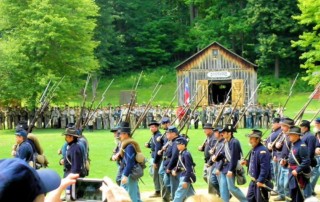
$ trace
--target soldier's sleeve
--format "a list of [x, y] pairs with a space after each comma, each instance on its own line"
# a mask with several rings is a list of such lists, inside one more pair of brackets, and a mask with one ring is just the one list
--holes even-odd
[[176, 145], [174, 142], [172, 150], [172, 155], [169, 163], [167, 167], [168, 170], [173, 170], [177, 163], [179, 155], [179, 150], [178, 150]]
[[265, 183], [265, 180], [268, 178], [270, 170], [270, 164], [271, 156], [269, 152], [265, 150], [260, 150], [258, 156], [259, 154], [260, 169], [260, 173], [257, 180], [258, 182]]
[[233, 172], [235, 171], [238, 163], [239, 158], [240, 160], [241, 151], [241, 147], [239, 141], [235, 139], [233, 139], [230, 147], [231, 161], [228, 166], [228, 171]]
[[310, 158], [313, 158], [315, 154], [316, 144], [317, 140], [315, 136], [311, 135], [311, 137], [310, 135], [306, 141], [306, 145], [307, 143]]
[[302, 143], [300, 146], [299, 151], [300, 152], [298, 152], [301, 159], [301, 162], [299, 166], [297, 167], [296, 171], [299, 173], [309, 168], [311, 162], [310, 159], [308, 149], [305, 143]]
[[[158, 151], [161, 150], [162, 146], [162, 145], [161, 141], [157, 142], [159, 141], [155, 140], [155, 153], [154, 164], [158, 164], [161, 160], [162, 155], [158, 155]], [[154, 138], [157, 139], [157, 137], [161, 137], [161, 133], [157, 133], [159, 134]]]
[[134, 148], [130, 143], [125, 149], [125, 154], [124, 158], [125, 158], [126, 165], [123, 171], [123, 175], [127, 177], [130, 175], [135, 164], [135, 160], [136, 152]]
[[184, 182], [191, 183], [191, 177], [193, 170], [193, 160], [191, 155], [188, 151], [183, 157], [185, 167], [186, 171], [186, 176], [185, 174]]
[[81, 171], [81, 168], [83, 164], [83, 158], [80, 146], [78, 145], [77, 145], [72, 152], [74, 152], [70, 155], [72, 155], [71, 162], [71, 173], [78, 173], [78, 175]]

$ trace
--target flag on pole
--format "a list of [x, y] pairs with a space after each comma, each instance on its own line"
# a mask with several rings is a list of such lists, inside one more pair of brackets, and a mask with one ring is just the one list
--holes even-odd
[[190, 98], [189, 83], [188, 85], [189, 78], [187, 78], [189, 77], [185, 78], [185, 83], [184, 98], [184, 102], [185, 104], [189, 104], [190, 102]]

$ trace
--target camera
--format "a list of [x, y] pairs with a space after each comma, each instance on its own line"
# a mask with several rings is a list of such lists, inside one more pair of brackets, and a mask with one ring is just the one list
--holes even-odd
[[102, 192], [98, 189], [102, 186], [103, 181], [102, 179], [78, 178], [75, 184], [74, 183], [71, 187], [70, 193], [71, 191], [71, 201], [103, 201], [104, 197]]

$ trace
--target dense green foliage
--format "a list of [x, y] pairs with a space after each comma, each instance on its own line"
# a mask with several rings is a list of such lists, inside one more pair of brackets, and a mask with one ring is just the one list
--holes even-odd
[[[160, 1], [152, 0], [102, 0], [56, 1], [48, 0], [20, 1], [0, 0], [0, 73], [2, 77], [1, 88], [1, 101], [6, 103], [22, 99], [28, 102], [34, 102], [50, 78], [55, 82], [65, 74], [64, 85], [60, 86], [62, 94], [68, 91], [68, 98], [79, 94], [79, 86], [83, 86], [83, 82], [76, 86], [77, 80], [83, 78], [83, 74], [94, 71], [98, 72], [99, 77], [111, 78], [120, 75], [126, 76], [133, 75], [142, 70], [151, 70], [167, 68], [175, 74], [172, 68], [178, 63], [190, 56], [200, 49], [215, 41], [221, 44], [258, 65], [258, 75], [265, 75], [260, 80], [266, 79], [264, 92], [271, 93], [279, 92], [277, 86], [285, 87], [289, 80], [280, 78], [293, 78], [299, 70], [313, 85], [319, 82], [319, 13], [318, 9], [320, 1], [264, 0], [164, 0]], [[300, 63], [305, 63], [301, 66], [307, 69], [306, 74], [299, 69]], [[274, 82], [273, 77], [281, 79]], [[69, 101], [58, 97], [60, 101]]]

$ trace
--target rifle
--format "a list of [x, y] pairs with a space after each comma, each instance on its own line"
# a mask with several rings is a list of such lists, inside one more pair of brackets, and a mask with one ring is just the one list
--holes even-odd
[[213, 124], [213, 127], [216, 127], [218, 123], [219, 122], [222, 115], [224, 111], [224, 109], [230, 98], [230, 96], [228, 96], [226, 100], [225, 101], [225, 102], [221, 108], [218, 115], [215, 120]]
[[142, 76], [143, 72], [142, 70], [139, 76], [138, 81], [136, 83], [134, 90], [132, 91], [130, 103], [128, 109], [128, 111], [125, 118], [125, 121], [128, 122], [130, 117], [130, 113], [133, 105], [134, 105], [136, 98], [136, 96], [137, 92], [136, 92]]
[[153, 90], [153, 92], [155, 92], [152, 96], [148, 102], [148, 103], [143, 113], [138, 120], [138, 121], [134, 127], [134, 129], [132, 131], [131, 135], [133, 136], [134, 133], [146, 115], [149, 110], [151, 106], [151, 103], [154, 99], [158, 93], [162, 86], [161, 84], [158, 88], [158, 84], [154, 89], [158, 89], [157, 90]]
[[241, 120], [248, 109], [253, 101], [254, 97], [254, 96], [256, 93], [261, 84], [261, 82], [260, 82], [252, 94], [249, 100], [248, 101], [247, 107], [245, 109], [239, 118], [237, 122], [234, 126], [234, 128], [236, 128], [240, 121]]
[[86, 127], [86, 125], [87, 125], [89, 121], [96, 112], [97, 110], [101, 105], [105, 98], [105, 95], [108, 90], [112, 84], [114, 80], [113, 78], [112, 80], [107, 87], [103, 93], [101, 97], [101, 99], [96, 107], [93, 111], [93, 113], [87, 115], [89, 116], [88, 121], [84, 123], [84, 127]]
[[93, 96], [90, 104], [88, 108], [88, 113], [85, 119], [84, 124], [87, 124], [89, 121], [90, 120], [89, 117], [93, 117], [91, 116], [95, 113], [89, 114], [92, 112], [92, 108], [95, 106], [93, 106], [96, 98], [96, 93], [98, 86], [98, 84], [92, 83]]
[[308, 100], [302, 108], [294, 118], [295, 122], [295, 124], [299, 125], [305, 111], [308, 106], [311, 102], [314, 96], [317, 92], [320, 86], [320, 83], [318, 83], [316, 88], [315, 89], [311, 94]]
[[317, 116], [320, 112], [320, 108], [312, 118], [310, 122], [310, 123], [314, 121]]
[[286, 105], [287, 105], [288, 102], [291, 97], [293, 91], [292, 90], [296, 82], [299, 75], [299, 73], [298, 73], [295, 78], [290, 88], [288, 97], [287, 98], [283, 106], [281, 107], [280, 108], [279, 113], [282, 117], [283, 110], [284, 110]]
[[[237, 100], [234, 107], [233, 108], [227, 121], [225, 122], [228, 123], [230, 121], [233, 114], [234, 113], [237, 106], [242, 96], [242, 95], [241, 93]], [[246, 85], [247, 79], [246, 79], [243, 85], [243, 87]]]
[[41, 99], [39, 101], [41, 104], [37, 111], [36, 111], [34, 116], [28, 128], [28, 131], [26, 132], [30, 133], [31, 132], [33, 127], [34, 127], [35, 122], [38, 117], [48, 105], [51, 100], [53, 97], [55, 91], [65, 77], [64, 75], [59, 82], [55, 84], [49, 89], [50, 83], [51, 85], [51, 79], [48, 83], [43, 93], [42, 94]]
[[167, 115], [169, 111], [170, 108], [172, 108], [172, 105], [177, 95], [177, 92], [181, 86], [185, 79], [185, 77], [179, 84], [174, 93], [174, 95], [167, 109], [164, 114], [165, 115]]
[[82, 128], [82, 124], [84, 123], [81, 123], [83, 111], [84, 111], [84, 108], [87, 96], [86, 93], [87, 87], [90, 81], [91, 75], [92, 74], [88, 74], [87, 77], [87, 78], [83, 92], [83, 99], [80, 110], [80, 114], [78, 120], [77, 120], [75, 125], [77, 126], [75, 127], [79, 129]]

